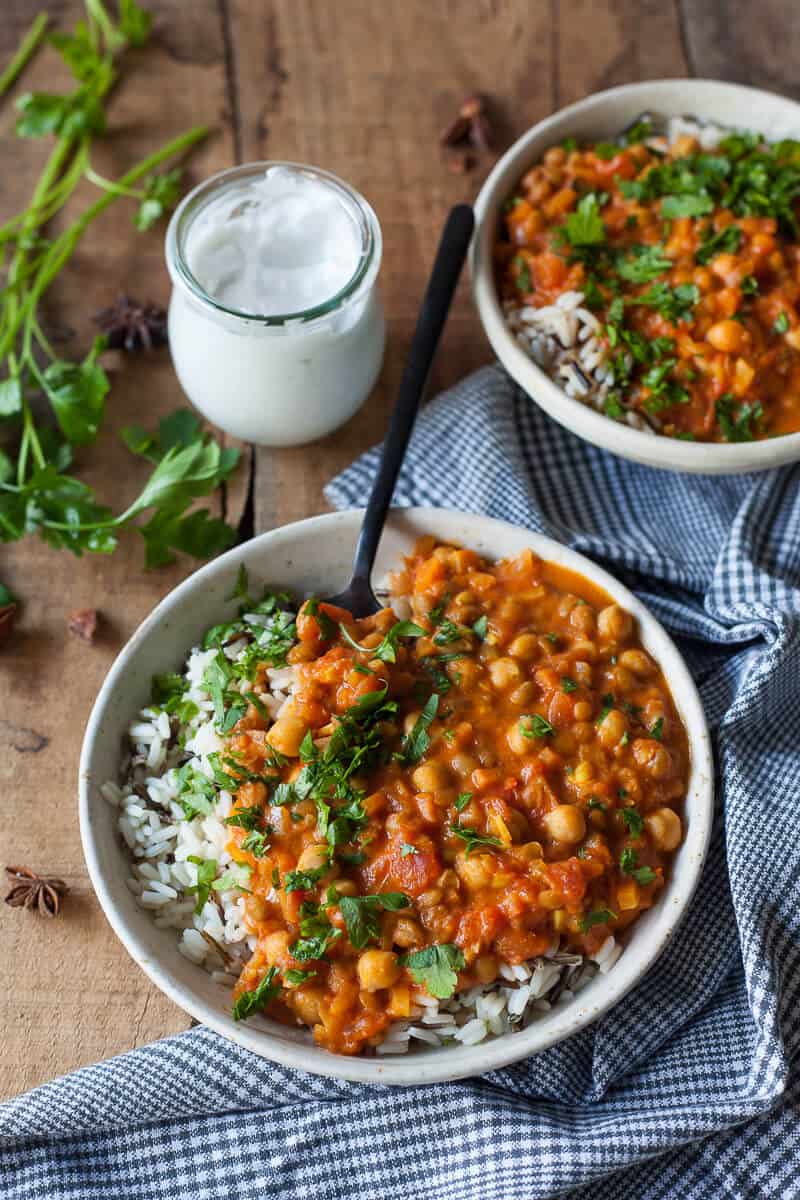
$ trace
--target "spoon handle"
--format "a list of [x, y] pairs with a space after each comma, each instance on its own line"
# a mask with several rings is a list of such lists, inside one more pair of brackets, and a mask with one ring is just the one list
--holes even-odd
[[368, 585], [384, 523], [431, 366], [446, 319], [474, 228], [474, 215], [470, 206], [462, 204], [451, 209], [442, 233], [434, 264], [423, 300], [399, 390], [398, 397], [383, 446], [381, 459], [368, 502], [354, 557], [353, 580]]

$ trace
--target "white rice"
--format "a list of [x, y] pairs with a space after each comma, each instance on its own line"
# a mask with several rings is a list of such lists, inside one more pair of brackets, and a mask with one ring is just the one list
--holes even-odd
[[[505, 320], [521, 347], [569, 397], [604, 413], [609, 394], [613, 389], [613, 374], [609, 366], [609, 350], [596, 336], [602, 329], [597, 317], [584, 305], [584, 293], [576, 290], [561, 294], [554, 304], [537, 308], [508, 301], [504, 305]], [[704, 150], [713, 150], [729, 131], [718, 126], [683, 117], [668, 119], [664, 136], [647, 140], [655, 146], [666, 147], [685, 134], [697, 138]], [[663, 425], [657, 415], [630, 409], [623, 394], [618, 397], [625, 414], [625, 422], [631, 427], [645, 433], [657, 434]]]
[[[224, 822], [234, 802], [230, 791], [215, 785], [211, 812], [188, 818], [178, 799], [177, 770], [187, 765], [213, 781], [209, 756], [225, 745], [213, 725], [213, 699], [202, 687], [203, 674], [218, 651], [192, 648], [182, 673], [187, 688], [184, 697], [195, 705], [198, 712], [184, 723], [150, 704], [128, 726], [129, 751], [122, 766], [122, 782], [107, 781], [100, 791], [117, 813], [118, 829], [130, 863], [127, 886], [158, 927], [173, 931], [182, 956], [207, 970], [228, 993], [257, 944], [243, 923], [244, 898], [237, 889], [214, 891], [197, 914], [195, 896], [185, 890], [197, 883], [198, 868], [189, 857], [217, 861], [217, 879], [232, 867], [226, 847], [230, 833]], [[623, 949], [609, 936], [592, 960], [560, 951], [557, 940], [544, 956], [521, 965], [501, 965], [499, 980], [468, 989], [447, 1000], [436, 1000], [423, 987], [414, 987], [411, 1018], [392, 1022], [377, 1054], [405, 1053], [412, 1048], [453, 1044], [470, 1045], [523, 1028], [557, 1003], [568, 1003], [596, 973], [609, 971]], [[259, 692], [259, 698], [274, 719], [296, 687], [294, 667], [268, 668], [269, 692]], [[244, 654], [251, 639], [243, 637], [224, 649], [234, 661]], [[242, 618], [258, 630], [265, 627], [261, 613]], [[394, 607], [408, 614], [411, 608], [406, 601]]]

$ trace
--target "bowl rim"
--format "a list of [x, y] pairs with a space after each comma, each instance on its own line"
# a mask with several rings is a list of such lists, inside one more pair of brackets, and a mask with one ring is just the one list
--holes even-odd
[[656, 468], [694, 473], [735, 474], [769, 469], [800, 460], [800, 431], [750, 443], [695, 443], [646, 433], [610, 419], [568, 395], [523, 350], [507, 326], [495, 288], [491, 251], [498, 208], [513, 183], [544, 147], [537, 144], [549, 136], [567, 137], [573, 122], [619, 101], [634, 101], [641, 112], [657, 106], [659, 96], [685, 95], [687, 90], [739, 99], [743, 103], [761, 98], [794, 116], [800, 137], [800, 103], [765, 89], [713, 79], [665, 78], [622, 85], [591, 94], [556, 111], [530, 127], [498, 160], [481, 188], [475, 204], [476, 228], [469, 257], [473, 294], [481, 322], [495, 354], [514, 380], [548, 415], [574, 433], [598, 447]]
[[709, 732], [699, 695], [680, 652], [658, 621], [625, 586], [593, 561], [550, 538], [493, 518], [451, 510], [420, 507], [390, 510], [389, 523], [417, 522], [420, 529], [441, 526], [437, 537], [447, 537], [446, 526], [461, 527], [466, 521], [503, 555], [503, 536], [523, 534], [535, 554], [573, 569], [601, 587], [636, 617], [644, 644], [657, 645], [657, 656], [689, 736], [691, 763], [687, 800], [692, 806], [687, 835], [681, 849], [681, 867], [670, 875], [668, 896], [646, 914], [652, 943], [645, 952], [623, 954], [604, 980], [601, 996], [590, 1005], [577, 999], [548, 1015], [546, 1029], [537, 1021], [520, 1031], [492, 1038], [471, 1047], [445, 1047], [406, 1055], [366, 1058], [338, 1056], [310, 1043], [286, 1041], [269, 1032], [274, 1023], [262, 1018], [237, 1024], [188, 986], [175, 979], [115, 901], [103, 871], [93, 813], [106, 803], [91, 772], [95, 746], [103, 741], [102, 725], [109, 701], [139, 649], [162, 621], [178, 613], [205, 584], [272, 546], [295, 545], [315, 530], [346, 532], [355, 544], [363, 513], [355, 509], [318, 515], [268, 531], [207, 563], [167, 594], [144, 620], [118, 654], [103, 683], [87, 723], [79, 766], [79, 817], [84, 856], [95, 893], [112, 928], [135, 962], [178, 1007], [226, 1038], [274, 1062], [319, 1075], [372, 1084], [415, 1085], [449, 1081], [497, 1069], [545, 1050], [600, 1018], [638, 984], [672, 939], [697, 887], [711, 837], [714, 803], [714, 765]]

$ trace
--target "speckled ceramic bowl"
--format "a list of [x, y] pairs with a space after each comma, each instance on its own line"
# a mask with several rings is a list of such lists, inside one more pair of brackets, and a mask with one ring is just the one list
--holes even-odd
[[557, 1006], [523, 1030], [468, 1047], [426, 1048], [398, 1057], [337, 1057], [314, 1044], [309, 1033], [260, 1017], [236, 1024], [230, 1016], [230, 993], [178, 952], [174, 931], [158, 929], [128, 891], [126, 855], [116, 829], [116, 812], [99, 793], [102, 783], [118, 777], [121, 742], [130, 720], [149, 699], [152, 674], [177, 668], [208, 626], [218, 622], [241, 562], [256, 576], [299, 593], [334, 594], [346, 582], [362, 514], [352, 511], [319, 516], [268, 532], [201, 568], [160, 603], [120, 653], [104, 683], [88, 722], [80, 765], [80, 817], [84, 852], [96, 893], [111, 924], [134, 959], [162, 991], [196, 1019], [259, 1055], [311, 1072], [371, 1083], [408, 1084], [432, 1083], [482, 1073], [534, 1054], [577, 1032], [623, 999], [658, 957], [675, 932], [698, 882], [711, 830], [713, 773], [709, 735], [699, 697], [683, 660], [667, 634], [635, 597], [597, 565], [549, 539], [489, 518], [435, 509], [406, 509], [392, 512], [381, 545], [375, 578], [390, 570], [424, 533], [464, 545], [492, 558], [514, 555], [526, 547], [589, 578], [636, 616], [643, 645], [659, 661], [689, 735], [692, 763], [686, 807], [686, 834], [658, 904], [637, 922], [627, 937], [623, 954], [608, 975], [597, 975], [572, 1002]]
[[771, 141], [800, 136], [800, 104], [780, 96], [735, 84], [707, 80], [675, 79], [636, 83], [597, 93], [569, 106], [538, 123], [512, 145], [495, 166], [481, 190], [476, 205], [477, 226], [470, 257], [475, 299], [484, 329], [496, 355], [512, 377], [550, 417], [593, 444], [621, 456], [655, 467], [693, 473], [730, 474], [761, 470], [800, 460], [800, 432], [756, 442], [734, 444], [696, 443], [645, 433], [611, 419], [566, 394], [524, 351], [508, 327], [498, 299], [493, 270], [492, 251], [502, 207], [524, 173], [539, 160], [546, 149], [570, 136], [582, 141], [611, 138], [645, 111], [662, 117], [687, 116], [729, 128], [745, 128], [761, 132]]

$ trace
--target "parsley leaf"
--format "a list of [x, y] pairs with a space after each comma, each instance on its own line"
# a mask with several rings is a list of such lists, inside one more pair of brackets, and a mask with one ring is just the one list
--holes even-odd
[[454, 806], [457, 812], [461, 813], [473, 797], [473, 793], [469, 791], [460, 792], [454, 802]]
[[446, 999], [453, 995], [457, 987], [457, 972], [464, 968], [465, 962], [463, 954], [457, 946], [450, 944], [441, 944], [427, 947], [421, 950], [410, 953], [400, 958], [401, 965], [409, 970], [414, 981], [425, 986], [432, 997]]
[[528, 739], [542, 738], [556, 733], [555, 727], [540, 714], [531, 714], [520, 717], [519, 726], [521, 734]]
[[[662, 242], [654, 245], [633, 245], [628, 250], [628, 257], [618, 257], [615, 263], [615, 268], [618, 275], [627, 281], [635, 283], [644, 283], [649, 282], [672, 267], [672, 260], [665, 255]], [[622, 319], [623, 300], [618, 296], [609, 309], [609, 319], [617, 321]], [[616, 316], [611, 314], [617, 304]]]
[[272, 966], [267, 971], [255, 989], [241, 993], [233, 1005], [232, 1014], [234, 1020], [238, 1021], [246, 1019], [267, 1006], [278, 994], [280, 987], [277, 981], [278, 967]]
[[631, 848], [624, 848], [620, 856], [620, 868], [623, 874], [630, 876], [640, 885], [647, 886], [656, 879], [656, 873], [648, 866], [638, 866], [638, 854], [636, 850]]
[[379, 936], [380, 932], [378, 914], [381, 909], [393, 912], [409, 906], [411, 902], [408, 896], [402, 893], [381, 893], [362, 897], [340, 896], [338, 902], [351, 944], [356, 949], [363, 949], [369, 941]]
[[570, 694], [577, 690], [578, 686], [577, 682], [568, 676], [562, 676], [560, 681], [562, 690], [565, 694]]
[[694, 284], [680, 284], [674, 288], [663, 282], [655, 283], [647, 292], [637, 295], [633, 303], [653, 308], [668, 321], [674, 324], [690, 319], [694, 307], [700, 299], [700, 289]]
[[597, 193], [591, 192], [581, 198], [575, 211], [568, 216], [563, 227], [566, 237], [573, 247], [595, 246], [604, 243], [606, 239], [606, 233], [604, 224], [600, 215]]
[[284, 878], [284, 889], [287, 893], [299, 890], [311, 890], [330, 869], [330, 863], [326, 862], [319, 867], [306, 870], [294, 870], [287, 872]]
[[403, 762], [408, 763], [418, 762], [429, 748], [430, 744], [429, 728], [437, 713], [440, 699], [439, 694], [434, 691], [429, 698], [422, 710], [412, 730], [404, 737], [401, 745], [400, 756]]
[[714, 201], [708, 194], [700, 192], [695, 194], [673, 195], [666, 195], [661, 202], [661, 215], [668, 220], [680, 218], [701, 216], [710, 213], [714, 207]]
[[776, 319], [773, 325], [773, 329], [775, 333], [782, 335], [789, 331], [790, 325], [789, 319], [787, 313], [782, 310]]
[[480, 640], [484, 640], [486, 638], [488, 631], [488, 617], [485, 613], [475, 621], [472, 626], [472, 631]]
[[410, 620], [404, 620], [397, 623], [388, 630], [379, 644], [374, 647], [364, 647], [351, 638], [344, 625], [340, 625], [340, 631], [343, 638], [348, 644], [360, 653], [368, 654], [372, 658], [376, 658], [386, 663], [394, 664], [397, 660], [397, 643], [402, 638], [418, 638], [426, 635], [426, 630]]
[[695, 256], [698, 264], [705, 265], [724, 252], [734, 254], [738, 251], [743, 234], [741, 229], [738, 225], [732, 224], [715, 233], [712, 225], [708, 225], [703, 231], [701, 245], [696, 252]]
[[467, 857], [476, 849], [481, 847], [496, 848], [502, 848], [503, 844], [499, 839], [493, 836], [479, 834], [476, 830], [459, 826], [451, 825], [450, 832], [466, 843], [465, 856]]
[[754, 439], [758, 422], [762, 419], [763, 411], [760, 403], [742, 405], [736, 413], [734, 409], [734, 399], [731, 393], [727, 393], [717, 399], [715, 409], [717, 421], [724, 438], [729, 442], [746, 442]]
[[298, 961], [316, 961], [323, 958], [329, 946], [342, 936], [341, 930], [334, 928], [316, 905], [306, 902], [301, 906], [300, 937], [289, 948], [289, 953]]
[[633, 837], [640, 837], [644, 830], [644, 822], [642, 817], [638, 810], [633, 807], [620, 809], [621, 815], [629, 834]]
[[595, 925], [604, 925], [617, 918], [617, 914], [608, 909], [599, 909], [588, 912], [580, 918], [579, 923], [580, 931], [585, 933]]
[[285, 986], [289, 988], [294, 988], [300, 986], [317, 975], [317, 971], [313, 969], [305, 969], [291, 968], [285, 972], [283, 978]]

